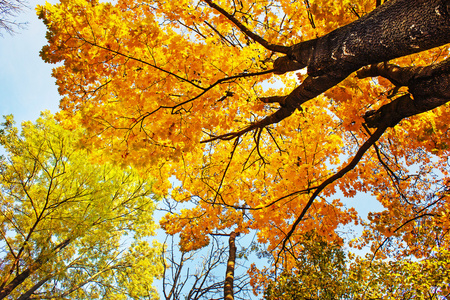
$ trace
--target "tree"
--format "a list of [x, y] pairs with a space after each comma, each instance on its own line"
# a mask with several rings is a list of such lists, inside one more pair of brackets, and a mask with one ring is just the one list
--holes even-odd
[[276, 276], [269, 282], [267, 287], [264, 292], [264, 298], [268, 300], [295, 299], [349, 299], [357, 292], [347, 270], [345, 253], [339, 245], [330, 244], [313, 232], [307, 232], [301, 246], [302, 250], [296, 258], [297, 264], [294, 269], [288, 270], [284, 270], [282, 274]]
[[421, 261], [413, 261], [406, 259], [395, 261], [374, 260], [371, 256], [363, 258], [352, 255], [347, 255], [342, 247], [323, 240], [312, 231], [306, 234], [301, 246], [302, 250], [297, 258], [297, 264], [293, 270], [284, 270], [282, 274], [275, 276], [265, 284], [264, 299], [268, 300], [299, 299], [427, 299], [446, 299], [449, 295], [450, 273], [447, 267], [450, 252], [446, 249], [440, 249], [432, 254], [429, 259]]
[[124, 169], [111, 163], [98, 163], [98, 151], [86, 148], [79, 148], [78, 140], [84, 130], [78, 129], [71, 131], [63, 129], [48, 113], [34, 123], [23, 123], [20, 136], [11, 116], [7, 117], [0, 134], [0, 142], [8, 156], [1, 161], [0, 184], [1, 247], [0, 274], [0, 299], [17, 299], [154, 299], [155, 291], [151, 282], [163, 272], [160, 257], [160, 246], [149, 244], [148, 237], [154, 234], [155, 225], [152, 218], [155, 207], [155, 196], [152, 192], [152, 181], [141, 176], [131, 168]]
[[63, 64], [53, 70], [62, 97], [59, 118], [69, 126], [82, 123], [90, 132], [89, 141], [107, 152], [111, 159], [139, 167], [154, 166], [149, 172], [157, 179], [158, 193], [168, 192], [172, 175], [182, 183], [170, 192], [175, 202], [188, 202], [185, 209], [167, 215], [160, 223], [168, 234], [180, 234], [182, 251], [199, 249], [209, 243], [211, 234], [247, 233], [257, 230], [258, 240], [274, 256], [272, 268], [293, 269], [305, 234], [313, 230], [326, 241], [341, 244], [347, 241], [338, 229], [361, 221], [355, 209], [344, 206], [345, 199], [363, 191], [374, 196], [386, 207], [384, 211], [371, 213], [361, 238], [351, 242], [354, 247], [370, 246], [376, 259], [431, 259], [432, 250], [448, 248], [448, 138], [449, 62], [447, 44], [450, 40], [450, 3], [446, 0], [345, 1], [313, 0], [300, 1], [270, 0], [137, 1], [119, 0], [113, 4], [79, 0], [40, 7], [39, 14], [48, 27], [48, 44], [40, 53], [46, 62]]
[[[15, 33], [16, 28], [19, 29], [21, 28], [26, 24], [22, 23], [18, 23], [17, 21], [10, 19], [17, 16], [23, 9], [27, 8], [27, 2], [20, 0], [0, 0], [0, 31], [4, 30], [10, 34]], [[2, 36], [1, 32], [0, 36]]]
[[[224, 287], [226, 279], [224, 275], [226, 270], [226, 265], [230, 260], [228, 245], [224, 244], [220, 236], [213, 237], [209, 247], [203, 248], [195, 251], [185, 252], [179, 251], [173, 236], [169, 236], [164, 244], [164, 261], [166, 262], [162, 282], [162, 288], [161, 299], [170, 300], [186, 299], [187, 300], [212, 299], [224, 299], [221, 295], [225, 292]], [[232, 295], [233, 299], [252, 299], [252, 290], [249, 284], [249, 276], [245, 271], [242, 275], [227, 279], [234, 287], [227, 290], [227, 295]], [[236, 266], [233, 266], [233, 270], [242, 268], [246, 270], [249, 266], [239, 265], [239, 259]]]

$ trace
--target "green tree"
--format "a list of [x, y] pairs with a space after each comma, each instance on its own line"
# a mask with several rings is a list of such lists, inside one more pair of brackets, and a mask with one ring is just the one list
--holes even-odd
[[335, 299], [346, 298], [353, 294], [355, 287], [348, 275], [348, 271], [346, 266], [347, 260], [346, 254], [340, 245], [329, 243], [320, 236], [316, 232], [312, 231], [305, 234], [304, 239], [299, 246], [298, 253], [293, 253], [297, 261], [296, 265], [293, 269], [285, 270], [278, 276], [268, 282], [268, 286], [265, 290], [265, 300], [300, 299]]
[[0, 269], [0, 299], [153, 299], [156, 294], [151, 282], [163, 272], [160, 257], [160, 248], [157, 244], [151, 245], [147, 241], [149, 236], [154, 235], [155, 224], [152, 220], [156, 198], [152, 191], [152, 181], [139, 175], [135, 170], [108, 163], [102, 163], [96, 152], [80, 145], [78, 141], [83, 130], [64, 130], [49, 114], [45, 114], [34, 124], [27, 122], [22, 124], [22, 130], [20, 134], [14, 123], [12, 116], [7, 116], [0, 134], [0, 142], [8, 154], [2, 160], [0, 174], [0, 222], [1, 246]]
[[304, 235], [304, 240], [299, 247], [299, 253], [292, 253], [296, 258], [297, 262], [295, 267], [291, 269], [285, 269], [277, 276], [273, 276], [266, 284], [264, 291], [264, 300], [272, 300], [343, 299], [447, 299], [450, 295], [450, 270], [447, 265], [450, 258], [450, 251], [440, 248], [430, 254], [428, 258], [419, 260], [413, 259], [392, 260], [376, 259], [370, 253], [364, 257], [356, 256], [347, 252], [342, 246], [328, 242], [314, 232], [310, 232]]

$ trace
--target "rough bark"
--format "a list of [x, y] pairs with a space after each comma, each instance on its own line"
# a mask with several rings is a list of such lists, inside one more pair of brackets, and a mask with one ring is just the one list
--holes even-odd
[[227, 264], [226, 275], [224, 287], [224, 300], [234, 300], [233, 283], [234, 285], [234, 274], [236, 255], [236, 251], [235, 240], [238, 235], [235, 231], [230, 234], [229, 243], [229, 256]]
[[440, 63], [434, 65], [423, 67], [409, 67], [401, 68], [395, 65], [384, 63], [380, 63], [360, 70], [357, 74], [358, 78], [381, 76], [389, 80], [398, 87], [405, 86], [409, 88], [409, 94], [404, 95], [385, 105], [375, 111], [368, 112], [364, 117], [368, 126], [373, 128], [381, 126], [384, 123], [391, 127], [395, 126], [399, 122], [404, 118], [419, 114], [433, 109], [450, 101], [450, 57]]
[[[358, 77], [384, 76], [397, 86], [408, 86], [409, 93], [398, 98], [374, 112], [366, 113], [365, 120], [370, 127], [377, 127], [376, 131], [364, 145], [370, 146], [380, 137], [387, 127], [393, 127], [404, 118], [430, 110], [444, 104], [450, 100], [450, 58], [439, 64], [426, 67], [418, 67], [402, 68], [382, 62], [399, 57], [427, 50], [450, 42], [450, 0], [389, 0], [369, 14], [350, 24], [340, 28], [320, 38], [295, 45], [287, 56], [278, 59], [274, 67], [281, 73], [294, 70], [295, 64], [306, 66], [310, 76], [287, 97], [279, 97], [281, 108], [276, 114], [280, 115], [279, 121], [288, 116], [303, 103], [326, 91], [363, 66], [375, 64], [359, 72]], [[361, 147], [351, 163], [324, 182], [321, 186], [326, 186], [354, 167], [367, 148]], [[321, 190], [319, 188], [310, 199], [284, 240], [282, 249]], [[273, 115], [261, 121], [267, 123], [266, 119], [275, 118]], [[276, 102], [274, 97], [266, 101]]]
[[347, 25], [339, 28], [322, 37], [292, 46], [287, 56], [276, 64], [280, 69], [289, 63], [291, 71], [295, 62], [299, 66], [307, 66], [310, 76], [319, 76], [326, 73], [338, 77], [343, 77], [364, 66], [419, 52], [449, 43], [450, 33], [449, 0], [391, 0], [378, 7], [370, 13]]
[[450, 0], [392, 0], [385, 3], [370, 13], [352, 23], [337, 29], [322, 37], [292, 46], [289, 54], [275, 62], [275, 67], [279, 73], [287, 70], [291, 71], [299, 66], [306, 66], [310, 76], [297, 88], [291, 93], [285, 101], [285, 106], [290, 109], [284, 114], [289, 115], [303, 103], [319, 95], [340, 82], [353, 72], [364, 66], [419, 52], [443, 45], [450, 42], [450, 17], [449, 12]]
[[[274, 73], [280, 74], [306, 67], [309, 75], [300, 86], [293, 90], [289, 95], [266, 98], [260, 99], [264, 102], [280, 102], [280, 110], [240, 131], [219, 136], [209, 140], [234, 138], [252, 130], [265, 127], [279, 122], [288, 117], [297, 109], [301, 109], [301, 105], [330, 89], [361, 67], [386, 61], [403, 56], [423, 51], [446, 44], [450, 42], [450, 0], [390, 0], [381, 5], [370, 13], [351, 23], [335, 30], [324, 36], [297, 44], [290, 47], [286, 55], [277, 59], [274, 63]], [[410, 86], [411, 94], [424, 98], [429, 97], [431, 90], [427, 90], [427, 95], [420, 95], [419, 87], [431, 83], [423, 81], [421, 86], [417, 81], [417, 87]], [[435, 99], [430, 101], [429, 107], [434, 107], [439, 102]], [[400, 114], [410, 116], [412, 111]], [[441, 77], [438, 81], [447, 80]], [[401, 109], [402, 105], [396, 108]]]

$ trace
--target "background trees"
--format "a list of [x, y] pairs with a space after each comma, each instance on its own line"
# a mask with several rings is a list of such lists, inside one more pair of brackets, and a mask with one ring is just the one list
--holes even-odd
[[20, 0], [0, 0], [0, 36], [2, 35], [2, 31], [6, 31], [8, 33], [12, 34], [18, 29], [22, 28], [25, 24], [20, 23], [15, 20], [13, 20], [22, 10], [27, 8], [27, 2]]
[[141, 176], [131, 168], [124, 169], [111, 163], [97, 163], [101, 158], [97, 150], [79, 146], [78, 141], [83, 129], [70, 131], [64, 129], [49, 115], [45, 115], [35, 123], [23, 123], [21, 134], [13, 125], [12, 117], [8, 115], [1, 131], [0, 141], [7, 154], [1, 162], [0, 231], [2, 244], [0, 266], [1, 281], [0, 297], [12, 299], [44, 299], [53, 298], [76, 299], [153, 299], [156, 294], [151, 282], [163, 272], [160, 257], [160, 246], [148, 243], [148, 237], [154, 235], [155, 224], [152, 219], [155, 203], [155, 196], [152, 192], [152, 181]]
[[[232, 1], [157, 1], [137, 2], [126, 0], [110, 3], [63, 1], [59, 4], [40, 7], [39, 14], [48, 27], [48, 45], [43, 48], [42, 57], [49, 63], [64, 63], [53, 72], [63, 96], [59, 118], [68, 126], [84, 125], [90, 133], [88, 140], [114, 160], [147, 168], [156, 179], [158, 192], [168, 193], [172, 176], [179, 180], [180, 186], [170, 191], [174, 201], [185, 204], [183, 209], [170, 211], [160, 222], [168, 234], [180, 234], [180, 249], [187, 252], [207, 246], [212, 235], [257, 232], [257, 241], [273, 255], [272, 270], [292, 270], [296, 266], [306, 234], [313, 231], [326, 242], [336, 245], [348, 244], [359, 247], [370, 247], [375, 258], [398, 261], [413, 258], [424, 263], [432, 262], [436, 253], [448, 246], [448, 110], [445, 103], [449, 100], [448, 46], [450, 35], [449, 4], [443, 0], [390, 0], [380, 6], [380, 1]], [[371, 213], [366, 221], [360, 218], [354, 208], [345, 206], [345, 199], [360, 192], [372, 194], [384, 206], [384, 211]], [[359, 223], [366, 227], [360, 239], [351, 240], [338, 230], [345, 225]], [[264, 286], [268, 279], [256, 268], [251, 268], [252, 284]]]
[[[170, 300], [184, 299], [188, 300], [211, 299], [219, 299], [224, 296], [224, 292], [226, 265], [229, 258], [229, 243], [224, 243], [222, 236], [216, 236], [212, 238], [208, 248], [194, 251], [186, 252], [179, 251], [178, 246], [173, 236], [168, 236], [164, 245], [164, 250], [163, 257], [166, 262], [163, 275], [160, 294], [161, 299]], [[249, 283], [250, 278], [246, 271], [249, 267], [249, 259], [242, 259], [245, 253], [240, 249], [240, 259], [236, 259], [234, 269], [238, 275], [233, 278], [233, 286], [232, 293], [227, 290], [227, 295], [232, 295], [233, 299], [253, 299], [252, 289]]]
[[290, 270], [284, 270], [284, 272], [270, 281], [264, 292], [265, 299], [272, 300], [281, 299], [351, 299], [359, 293], [357, 284], [362, 281], [353, 280], [346, 264], [348, 263], [344, 250], [338, 245], [334, 245], [322, 240], [322, 238], [313, 232], [305, 233], [304, 241], [298, 247], [303, 249], [296, 258], [297, 262], [296, 266]]
[[449, 257], [449, 251], [441, 248], [431, 254], [428, 259], [418, 261], [405, 258], [397, 260], [388, 261], [379, 259], [373, 259], [372, 255], [361, 257], [350, 254], [338, 245], [323, 241], [321, 237], [312, 232], [305, 234], [304, 240], [299, 247], [303, 250], [296, 258], [297, 263], [293, 269], [285, 270], [277, 276], [273, 276], [266, 284], [264, 291], [264, 299], [270, 300], [295, 299], [432, 299], [445, 299], [450, 293], [448, 285], [450, 273], [446, 267]]

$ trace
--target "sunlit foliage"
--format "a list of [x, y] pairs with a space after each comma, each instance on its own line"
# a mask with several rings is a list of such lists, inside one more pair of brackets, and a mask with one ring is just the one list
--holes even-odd
[[[434, 109], [408, 111], [413, 105], [397, 105], [390, 111], [383, 108], [400, 101], [413, 101], [415, 79], [448, 76], [448, 67], [433, 71], [440, 61], [448, 64], [448, 24], [448, 6], [445, 1], [391, 0], [376, 9], [395, 6], [395, 13], [401, 13], [402, 6], [427, 8], [431, 17], [445, 19], [441, 30], [413, 30], [417, 24], [406, 27], [411, 33], [406, 48], [395, 48], [396, 40], [376, 40], [377, 45], [393, 44], [389, 58], [401, 57], [387, 63], [356, 55], [343, 45], [326, 58], [315, 54], [315, 48], [307, 46], [336, 29], [358, 20], [377, 19], [381, 14], [370, 14], [382, 1], [366, 0], [350, 1], [308, 0], [304, 1], [166, 0], [100, 2], [82, 0], [62, 2], [38, 7], [38, 13], [48, 27], [48, 43], [41, 52], [42, 59], [50, 63], [59, 63], [53, 73], [62, 96], [59, 120], [68, 128], [85, 127], [89, 133], [85, 140], [115, 163], [143, 168], [156, 179], [155, 190], [162, 194], [169, 193], [174, 201], [186, 204], [184, 209], [172, 210], [160, 221], [167, 234], [180, 234], [180, 249], [186, 252], [208, 246], [211, 234], [221, 234], [257, 232], [257, 241], [273, 255], [272, 269], [281, 268], [288, 270], [296, 268], [306, 234], [313, 231], [323, 242], [371, 248], [374, 259], [399, 261], [398, 273], [406, 268], [406, 259], [432, 259], [434, 254], [449, 247], [448, 155], [449, 147], [449, 111], [445, 103]], [[384, 207], [383, 211], [370, 213], [367, 220], [344, 201], [362, 192], [376, 198]], [[365, 226], [362, 236], [351, 241], [339, 229], [358, 224]], [[255, 268], [250, 271], [255, 286], [270, 280]], [[397, 29], [383, 25], [381, 35], [396, 38]], [[416, 21], [414, 16], [402, 20], [387, 11], [386, 16], [401, 24]], [[305, 61], [289, 47], [298, 44], [309, 56]], [[443, 42], [434, 45], [427, 33], [440, 32]], [[369, 62], [382, 64], [354, 73]], [[427, 69], [402, 69], [410, 66], [432, 66]], [[389, 113], [400, 107], [399, 114], [389, 119]], [[421, 269], [421, 263], [411, 263], [408, 268]], [[440, 86], [442, 94], [447, 93], [448, 83]], [[414, 44], [416, 40], [424, 40], [427, 47]], [[319, 46], [325, 49], [328, 41], [325, 37]], [[171, 190], [171, 179], [176, 178], [177, 186]], [[322, 67], [320, 58], [331, 64]], [[363, 28], [364, 33], [380, 28]], [[306, 66], [308, 75], [300, 70]], [[427, 2], [438, 6], [429, 8]]]
[[23, 122], [21, 132], [14, 125], [13, 116], [8, 116], [0, 132], [0, 142], [6, 152], [1, 162], [0, 177], [0, 234], [1, 248], [0, 257], [1, 299], [28, 299], [32, 295], [39, 298], [78, 299], [153, 299], [157, 293], [151, 282], [162, 274], [160, 247], [157, 243], [152, 244], [149, 237], [156, 233], [152, 215], [156, 205], [156, 197], [152, 191], [152, 180], [142, 177], [131, 167], [125, 169], [110, 163], [98, 163], [98, 151], [88, 147], [80, 147], [79, 141], [84, 129], [65, 130], [47, 113], [34, 123]]

